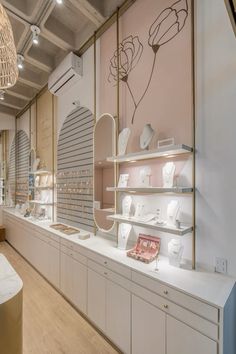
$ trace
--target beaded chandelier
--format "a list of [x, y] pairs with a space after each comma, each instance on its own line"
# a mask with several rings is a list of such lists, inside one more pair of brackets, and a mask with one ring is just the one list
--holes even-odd
[[0, 89], [5, 89], [14, 86], [16, 82], [18, 77], [17, 56], [14, 40], [12, 29], [9, 19], [2, 5], [0, 3]]

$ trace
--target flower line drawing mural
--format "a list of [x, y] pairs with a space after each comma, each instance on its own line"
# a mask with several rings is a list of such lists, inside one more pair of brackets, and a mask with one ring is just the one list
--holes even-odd
[[[138, 107], [144, 98], [149, 88], [155, 68], [157, 56], [160, 48], [177, 36], [184, 27], [188, 14], [188, 4], [187, 0], [179, 0], [172, 4], [172, 6], [165, 8], [151, 25], [149, 31], [148, 46], [153, 50], [153, 61], [148, 81], [144, 90], [140, 98], [135, 97], [129, 82], [129, 73], [135, 68], [139, 62], [143, 53], [143, 45], [140, 41], [138, 36], [133, 36], [131, 35], [126, 38], [119, 44], [119, 48], [115, 51], [113, 56], [110, 61], [110, 72], [108, 78], [108, 82], [117, 84], [117, 76], [127, 87], [134, 105], [133, 115], [132, 113], [131, 123], [133, 124]], [[118, 70], [118, 57], [119, 59], [119, 73]]]

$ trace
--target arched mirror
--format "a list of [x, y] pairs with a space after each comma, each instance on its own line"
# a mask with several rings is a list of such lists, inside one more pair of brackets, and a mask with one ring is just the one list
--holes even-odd
[[115, 182], [115, 177], [114, 162], [107, 162], [107, 158], [115, 154], [115, 133], [116, 131], [115, 120], [113, 116], [109, 114], [103, 114], [96, 123], [94, 131], [94, 217], [97, 227], [102, 231], [108, 232], [112, 229], [114, 222], [106, 219], [108, 215], [114, 214], [115, 206], [115, 196], [114, 192], [108, 191], [107, 187], [113, 187]]

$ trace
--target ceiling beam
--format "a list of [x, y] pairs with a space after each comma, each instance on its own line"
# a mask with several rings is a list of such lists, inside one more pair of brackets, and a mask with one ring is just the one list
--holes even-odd
[[36, 83], [26, 79], [21, 78], [23, 77], [18, 77], [18, 82], [20, 82], [24, 84], [35, 88], [35, 89], [39, 90], [43, 87], [42, 86]]
[[6, 103], [8, 102], [1, 101], [1, 105], [12, 108], [19, 110], [21, 110], [23, 107], [16, 104]]
[[73, 5], [75, 7], [82, 13], [92, 22], [98, 27], [105, 21], [105, 17], [87, 0], [69, 0]]
[[31, 99], [32, 97], [31, 95], [31, 97], [20, 94], [16, 92], [12, 91], [8, 89], [7, 92], [8, 95], [22, 99], [27, 101]]

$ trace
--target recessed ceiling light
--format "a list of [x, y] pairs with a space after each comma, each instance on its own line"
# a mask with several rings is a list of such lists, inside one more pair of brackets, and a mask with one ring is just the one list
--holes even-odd
[[17, 54], [17, 65], [20, 70], [22, 70], [24, 67], [24, 63], [23, 65], [24, 60], [24, 56], [20, 54]]
[[60, 6], [63, 2], [63, 0], [56, 0], [57, 4], [60, 4]]
[[40, 28], [35, 25], [31, 25], [31, 30], [33, 34], [33, 39], [32, 37], [33, 44], [37, 45], [39, 44], [39, 40]]

